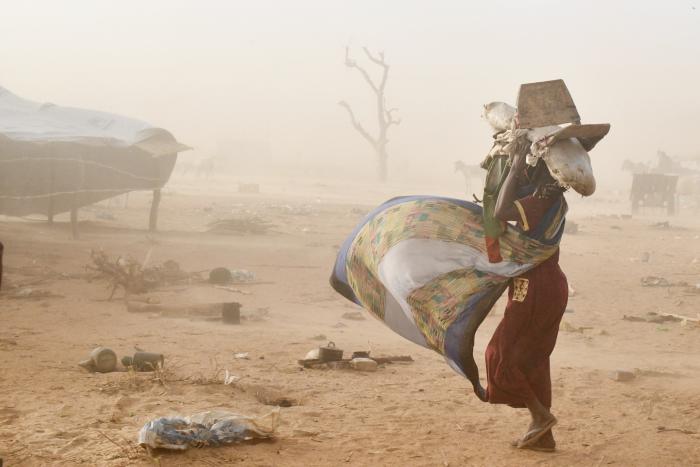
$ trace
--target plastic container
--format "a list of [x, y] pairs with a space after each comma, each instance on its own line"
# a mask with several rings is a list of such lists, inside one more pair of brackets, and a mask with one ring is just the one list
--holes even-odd
[[90, 354], [90, 358], [79, 363], [79, 365], [89, 370], [90, 371], [104, 373], [111, 372], [116, 369], [117, 359], [115, 352], [108, 348], [104, 347], [96, 347]]
[[132, 357], [126, 356], [122, 358], [121, 362], [126, 367], [132, 367], [137, 371], [153, 371], [157, 368], [162, 368], [164, 365], [164, 354], [138, 351]]
[[226, 303], [223, 303], [222, 310], [222, 319], [224, 323], [231, 324], [240, 324], [240, 314], [241, 304], [236, 302], [230, 302]]

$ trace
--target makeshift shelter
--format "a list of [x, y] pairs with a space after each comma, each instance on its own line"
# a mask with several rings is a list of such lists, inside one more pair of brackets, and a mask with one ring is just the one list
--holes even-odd
[[78, 208], [131, 191], [140, 190], [152, 190], [154, 195], [149, 224], [150, 230], [155, 230], [161, 189], [170, 177], [179, 152], [190, 148], [178, 142], [168, 131], [137, 120], [102, 112], [59, 106], [48, 103], [41, 104], [22, 99], [0, 86], [0, 214], [19, 216], [34, 214], [45, 214], [51, 222], [54, 215], [70, 211], [75, 234]]

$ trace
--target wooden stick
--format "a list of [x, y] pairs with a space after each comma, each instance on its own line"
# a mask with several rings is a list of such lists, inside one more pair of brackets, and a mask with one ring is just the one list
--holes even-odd
[[77, 194], [76, 192], [73, 196], [73, 200], [71, 209], [70, 214], [70, 219], [73, 239], [75, 240], [79, 239], [78, 220]]
[[683, 320], [684, 321], [694, 322], [696, 323], [700, 322], [700, 318], [693, 318], [673, 313], [661, 313], [660, 316], [667, 316]]
[[154, 233], [157, 229], [157, 223], [159, 206], [161, 198], [161, 189], [160, 188], [153, 190], [153, 197], [150, 211], [149, 222], [149, 231]]

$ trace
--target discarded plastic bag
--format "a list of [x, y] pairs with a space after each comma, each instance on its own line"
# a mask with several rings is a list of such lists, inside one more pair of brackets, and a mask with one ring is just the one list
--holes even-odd
[[164, 417], [147, 422], [138, 433], [138, 444], [145, 448], [183, 450], [193, 447], [218, 446], [224, 444], [229, 444], [254, 439], [261, 439], [272, 438], [279, 423], [279, 407], [268, 414], [261, 417], [250, 417], [229, 412], [219, 411], [209, 411], [196, 414], [190, 417]]

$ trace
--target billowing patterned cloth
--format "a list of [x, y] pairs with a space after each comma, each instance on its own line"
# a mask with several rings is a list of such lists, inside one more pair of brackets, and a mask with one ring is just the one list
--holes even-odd
[[521, 274], [550, 257], [556, 250], [563, 231], [566, 203], [559, 203], [550, 209], [540, 231], [527, 235], [509, 225], [500, 240], [502, 263], [490, 263], [487, 256], [481, 207], [472, 203], [455, 199], [421, 196], [393, 198], [372, 211], [356, 228], [340, 248], [330, 283], [342, 295], [367, 309], [393, 330], [407, 339], [443, 354], [452, 368], [469, 379], [480, 396], [484, 393], [472, 354], [475, 331], [507, 286], [510, 279]]

